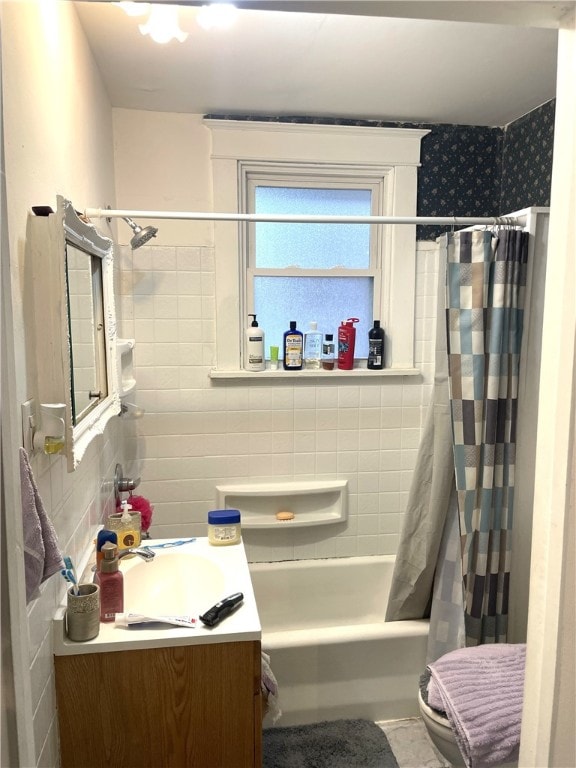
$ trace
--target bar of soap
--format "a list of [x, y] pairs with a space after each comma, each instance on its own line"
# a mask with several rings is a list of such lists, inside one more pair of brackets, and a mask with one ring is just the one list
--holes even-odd
[[277, 520], [282, 521], [288, 521], [294, 519], [295, 516], [293, 512], [285, 510], [277, 511], [275, 516]]

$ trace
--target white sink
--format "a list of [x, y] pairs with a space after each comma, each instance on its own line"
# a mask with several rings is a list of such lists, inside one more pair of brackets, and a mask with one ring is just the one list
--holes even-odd
[[[200, 537], [174, 547], [174, 539], [150, 540], [142, 543], [154, 547], [155, 557], [149, 562], [138, 556], [120, 559], [120, 569], [124, 578], [124, 612], [152, 615], [189, 615], [196, 619], [194, 628], [138, 626], [132, 629], [101, 622], [98, 637], [83, 643], [71, 641], [66, 637], [64, 623], [65, 599], [59, 608], [54, 623], [54, 654], [61, 655], [130, 650], [222, 642], [235, 642], [261, 639], [261, 629], [243, 542], [232, 546], [212, 546], [206, 537]], [[204, 626], [198, 617], [222, 599], [236, 592], [242, 592], [245, 598], [239, 608], [213, 629]]]
[[164, 552], [158, 552], [152, 561], [144, 561], [137, 556], [129, 560], [125, 558], [121, 561], [121, 568], [124, 578], [124, 612], [158, 615], [197, 615], [206, 610], [224, 597], [225, 577], [222, 569], [214, 560], [189, 552], [179, 552], [176, 548]]

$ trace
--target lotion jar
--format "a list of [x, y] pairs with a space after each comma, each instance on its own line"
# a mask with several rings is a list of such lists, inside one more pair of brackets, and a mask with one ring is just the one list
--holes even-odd
[[231, 545], [240, 543], [241, 539], [240, 511], [236, 509], [226, 509], [224, 510], [214, 510], [208, 512], [208, 539], [210, 544], [217, 546]]

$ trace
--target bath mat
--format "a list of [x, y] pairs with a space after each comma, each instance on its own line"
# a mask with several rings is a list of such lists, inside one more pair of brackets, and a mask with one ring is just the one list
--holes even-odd
[[263, 768], [399, 768], [384, 732], [372, 721], [361, 719], [345, 719], [284, 728], [278, 727], [263, 730]]

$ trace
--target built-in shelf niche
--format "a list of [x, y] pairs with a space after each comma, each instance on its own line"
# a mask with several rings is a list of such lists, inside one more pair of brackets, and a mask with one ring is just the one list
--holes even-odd
[[[298, 481], [271, 483], [259, 483], [216, 486], [218, 508], [240, 509], [241, 514], [241, 524], [244, 529], [264, 529], [312, 526], [339, 523], [347, 519], [347, 480], [329, 480], [327, 481]], [[287, 511], [294, 513], [293, 520], [281, 521], [276, 518], [276, 512]]]
[[123, 398], [133, 393], [136, 386], [133, 367], [133, 354], [135, 343], [135, 339], [127, 339], [117, 338], [116, 342], [119, 391], [120, 397]]

